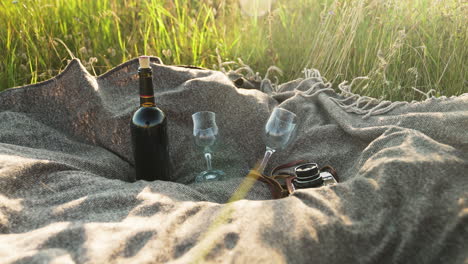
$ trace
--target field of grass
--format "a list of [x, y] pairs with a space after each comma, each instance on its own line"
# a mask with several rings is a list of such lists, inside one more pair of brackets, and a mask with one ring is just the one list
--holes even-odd
[[[426, 98], [422, 92], [437, 96], [451, 96], [468, 92], [467, 68], [468, 54], [468, 4], [461, 0], [276, 0], [265, 15], [258, 17], [252, 14], [261, 12], [243, 8], [238, 0], [5, 0], [0, 2], [0, 91], [12, 87], [46, 80], [60, 72], [72, 57], [79, 58], [91, 73], [98, 75], [127, 60], [142, 54], [161, 56], [165, 64], [188, 64], [211, 68], [218, 63], [217, 51], [223, 60], [241, 60], [263, 75], [269, 66], [275, 65], [285, 71], [279, 81], [285, 81], [304, 76], [301, 72], [305, 67], [318, 69], [336, 87], [340, 82], [360, 76], [368, 76], [367, 80], [357, 81], [352, 91], [364, 95], [393, 100], [418, 100]], [[270, 0], [249, 0], [266, 2]]]

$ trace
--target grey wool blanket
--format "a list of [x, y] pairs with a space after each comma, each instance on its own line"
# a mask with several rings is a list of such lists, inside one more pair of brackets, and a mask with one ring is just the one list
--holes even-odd
[[[173, 166], [172, 181], [135, 181], [129, 126], [130, 118], [139, 105], [138, 91], [137, 60], [131, 60], [98, 77], [91, 76], [78, 60], [73, 60], [61, 74], [45, 82], [7, 90], [0, 94], [0, 263], [468, 263], [468, 94], [447, 98], [429, 98], [421, 102], [388, 102], [353, 94], [349, 85], [341, 84], [339, 94], [314, 71], [306, 71], [304, 78], [274, 86], [267, 79], [249, 82], [236, 80], [236, 84], [253, 84], [261, 89], [238, 88], [232, 80], [237, 73], [165, 65], [153, 56], [152, 65], [157, 104], [167, 114], [171, 158]], [[334, 167], [342, 181], [336, 185], [297, 191], [287, 198], [273, 200], [268, 185], [246, 176], [262, 157], [265, 150], [263, 137], [265, 122], [276, 105], [298, 114], [299, 123], [296, 138], [288, 148], [273, 155], [266, 169], [295, 160], [306, 160]], [[205, 168], [203, 154], [194, 146], [191, 114], [202, 110], [215, 111], [222, 140], [213, 157], [213, 168], [225, 170], [228, 179], [218, 182], [194, 183], [195, 174]]]

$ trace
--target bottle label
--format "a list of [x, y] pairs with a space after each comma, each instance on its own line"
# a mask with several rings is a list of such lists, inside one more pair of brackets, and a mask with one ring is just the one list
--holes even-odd
[[154, 107], [155, 105], [154, 93], [153, 88], [152, 77], [152, 73], [150, 68], [140, 68], [138, 72], [139, 74], [139, 80], [140, 106], [145, 107]]
[[156, 106], [155, 103], [154, 96], [140, 95], [140, 105], [144, 107], [152, 107]]

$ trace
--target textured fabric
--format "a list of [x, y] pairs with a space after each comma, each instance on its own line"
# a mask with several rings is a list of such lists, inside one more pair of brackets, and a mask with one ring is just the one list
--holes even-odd
[[[98, 77], [91, 76], [77, 60], [73, 60], [63, 73], [46, 82], [0, 92], [0, 263], [183, 263], [206, 262], [241, 263], [466, 263], [468, 257], [468, 94], [449, 98], [431, 98], [421, 102], [387, 102], [354, 95], [344, 85], [341, 94], [337, 94], [318, 76], [310, 76], [277, 86], [266, 80], [259, 80], [262, 90], [237, 88], [224, 72], [162, 65], [158, 58], [152, 58], [157, 105], [167, 114], [173, 182], [135, 182], [129, 132], [130, 118], [138, 106], [137, 60], [131, 60]], [[288, 148], [273, 155], [267, 169], [290, 161], [302, 159], [335, 167], [342, 182], [335, 186], [301, 190], [284, 199], [272, 200], [268, 186], [245, 177], [264, 154], [263, 127], [273, 108], [278, 105], [296, 113], [300, 121], [295, 141]], [[215, 111], [222, 139], [214, 153], [213, 168], [225, 170], [229, 179], [221, 182], [193, 184], [194, 176], [205, 168], [203, 155], [193, 144], [191, 113], [203, 110]]]

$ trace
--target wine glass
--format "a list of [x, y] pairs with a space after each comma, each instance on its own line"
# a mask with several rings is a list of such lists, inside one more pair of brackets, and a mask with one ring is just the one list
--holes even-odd
[[195, 182], [214, 181], [221, 180], [225, 174], [222, 170], [214, 170], [211, 163], [212, 157], [212, 148], [219, 136], [218, 129], [215, 119], [215, 113], [207, 111], [203, 111], [193, 114], [192, 116], [194, 128], [193, 129], [193, 133], [195, 140], [195, 144], [203, 149], [204, 155], [208, 169], [198, 174], [195, 179]]
[[284, 149], [292, 140], [295, 131], [297, 127], [297, 116], [292, 112], [282, 108], [276, 107], [271, 114], [265, 126], [265, 135], [266, 151], [263, 159], [257, 171], [261, 174], [263, 173], [267, 163], [271, 156], [275, 151]]

